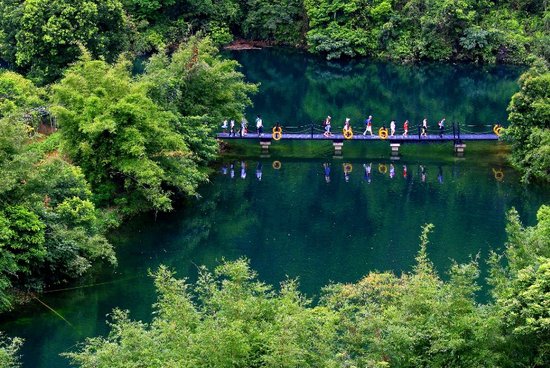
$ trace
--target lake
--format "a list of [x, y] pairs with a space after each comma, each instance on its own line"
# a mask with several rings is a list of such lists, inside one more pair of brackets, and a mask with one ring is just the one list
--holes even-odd
[[[549, 202], [548, 188], [521, 185], [519, 175], [506, 165], [507, 146], [499, 142], [468, 143], [464, 159], [453, 156], [452, 144], [415, 144], [401, 146], [399, 160], [391, 160], [388, 142], [345, 142], [342, 158], [334, 158], [331, 142], [277, 142], [272, 145], [269, 157], [261, 157], [258, 142], [232, 143], [217, 165], [210, 182], [201, 188], [201, 198], [189, 198], [173, 212], [156, 216], [146, 215], [133, 219], [109, 236], [116, 247], [120, 265], [115, 270], [105, 269], [61, 290], [53, 290], [40, 296], [41, 301], [58, 312], [63, 319], [35, 300], [12, 313], [3, 315], [0, 329], [9, 335], [26, 338], [22, 359], [25, 367], [66, 367], [69, 363], [58, 354], [73, 349], [78, 342], [107, 332], [106, 315], [114, 308], [130, 309], [132, 318], [148, 321], [155, 295], [149, 272], [164, 263], [176, 271], [178, 276], [194, 279], [198, 265], [216, 266], [220, 260], [247, 257], [261, 279], [275, 287], [287, 277], [298, 278], [303, 292], [315, 300], [323, 286], [330, 282], [353, 282], [373, 270], [409, 271], [418, 248], [421, 227], [428, 222], [436, 225], [427, 252], [442, 276], [453, 260], [465, 262], [479, 254], [482, 277], [486, 276], [484, 260], [491, 249], [501, 249], [505, 240], [505, 213], [514, 206], [526, 224], [533, 225], [538, 206]], [[376, 125], [389, 120], [419, 122], [425, 115], [432, 126], [444, 116], [448, 122], [460, 122], [464, 129], [479, 132], [490, 130], [494, 122], [505, 122], [508, 101], [517, 88], [516, 81], [523, 69], [518, 67], [438, 64], [402, 65], [362, 60], [331, 62], [295, 50], [267, 49], [224, 54], [239, 61], [248, 80], [262, 84], [247, 115], [248, 121], [260, 112], [268, 128], [276, 121], [291, 125], [319, 123], [330, 113], [335, 127], [340, 127], [347, 116], [357, 128], [370, 113]], [[481, 302], [488, 299], [483, 290], [478, 297]]]

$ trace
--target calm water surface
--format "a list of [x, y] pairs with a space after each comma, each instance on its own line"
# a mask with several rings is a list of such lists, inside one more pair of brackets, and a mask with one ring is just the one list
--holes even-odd
[[[490, 249], [502, 248], [506, 210], [515, 206], [527, 224], [534, 224], [537, 207], [550, 201], [547, 188], [526, 187], [519, 184], [519, 177], [505, 165], [505, 145], [493, 143], [468, 145], [466, 159], [453, 158], [451, 144], [403, 146], [401, 161], [389, 161], [389, 149], [385, 143], [363, 144], [356, 142], [345, 144], [343, 159], [333, 159], [330, 142], [307, 143], [290, 142], [273, 145], [271, 157], [259, 158], [256, 143], [235, 145], [218, 165], [211, 182], [201, 189], [202, 198], [189, 200], [183, 208], [158, 217], [146, 216], [134, 219], [111, 235], [120, 257], [117, 270], [106, 270], [75, 285], [75, 289], [46, 293], [40, 298], [64, 317], [65, 322], [37, 302], [31, 302], [16, 313], [4, 315], [0, 326], [9, 336], [20, 336], [26, 339], [22, 354], [25, 367], [65, 367], [69, 364], [57, 354], [71, 349], [86, 337], [107, 333], [106, 315], [114, 308], [130, 309], [132, 318], [148, 320], [155, 296], [148, 270], [163, 264], [169, 265], [182, 277], [195, 278], [197, 264], [215, 266], [222, 258], [231, 259], [247, 256], [263, 281], [276, 285], [287, 277], [299, 278], [302, 290], [312, 297], [319, 295], [320, 288], [329, 282], [352, 282], [372, 270], [410, 271], [417, 248], [421, 225], [429, 222], [435, 224], [428, 253], [442, 275], [453, 260], [464, 261], [478, 254], [484, 259]], [[243, 65], [243, 71], [250, 81], [261, 82], [260, 93], [254, 97], [255, 107], [248, 112], [250, 121], [255, 113], [262, 113], [268, 125], [275, 120], [292, 123], [317, 122], [330, 113], [337, 123], [348, 116], [358, 124], [368, 113], [380, 121], [391, 119], [418, 121], [426, 114], [431, 122], [444, 116], [450, 121], [460, 121], [471, 130], [484, 131], [487, 123], [505, 120], [507, 101], [517, 88], [515, 82], [521, 71], [517, 68], [440, 65], [403, 66], [368, 62], [331, 63], [296, 52], [283, 50], [265, 50], [231, 54]], [[282, 165], [279, 169], [273, 168], [276, 160]]]

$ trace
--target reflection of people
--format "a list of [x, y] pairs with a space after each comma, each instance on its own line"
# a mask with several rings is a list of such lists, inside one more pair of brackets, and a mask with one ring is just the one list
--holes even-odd
[[439, 166], [438, 178], [438, 182], [441, 184], [443, 184], [443, 175], [442, 168], [443, 167]]
[[234, 166], [234, 165], [232, 162], [230, 165], [230, 175], [231, 179], [233, 179], [235, 175]]
[[372, 127], [372, 117], [373, 116], [369, 115], [368, 119], [365, 120], [365, 127], [366, 127], [364, 132], [363, 135], [365, 135], [368, 133], [370, 133], [371, 136], [373, 136]]
[[407, 166], [405, 165], [403, 165], [403, 178], [405, 178], [406, 180], [407, 176]]
[[323, 164], [324, 170], [325, 181], [328, 183], [330, 183], [330, 165], [329, 163], [325, 163]]
[[260, 182], [262, 179], [262, 163], [260, 162], [258, 162], [256, 169], [256, 177]]
[[395, 175], [395, 168], [393, 164], [390, 164], [389, 174], [390, 178], [394, 179], [393, 178]]
[[364, 164], [363, 166], [365, 170], [365, 173], [364, 178], [368, 183], [369, 185], [371, 182], [371, 177], [372, 163], [367, 164], [369, 165]]
[[425, 167], [422, 165], [420, 165], [421, 177], [421, 181], [424, 182], [426, 181], [426, 174]]
[[222, 168], [221, 170], [223, 175], [227, 175], [228, 172], [228, 168], [226, 164], [224, 164], [223, 163]]
[[404, 130], [403, 136], [408, 136], [409, 121], [407, 120], [406, 119], [403, 126]]
[[241, 179], [245, 179], [247, 174], [246, 173], [246, 163], [243, 161], [241, 161]]
[[343, 167], [344, 169], [344, 178], [346, 182], [349, 182], [350, 178], [350, 170], [349, 168], [345, 163]]
[[392, 136], [393, 137], [395, 133], [396, 128], [396, 124], [394, 120], [393, 119], [390, 123], [390, 136]]

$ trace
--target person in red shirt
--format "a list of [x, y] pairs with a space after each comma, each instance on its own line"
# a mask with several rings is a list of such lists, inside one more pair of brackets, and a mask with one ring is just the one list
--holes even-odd
[[407, 119], [406, 121], [405, 121], [403, 126], [404, 130], [403, 136], [408, 136], [408, 131], [409, 123]]

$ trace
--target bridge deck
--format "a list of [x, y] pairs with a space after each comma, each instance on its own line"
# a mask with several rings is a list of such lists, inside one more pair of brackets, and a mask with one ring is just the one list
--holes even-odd
[[[424, 137], [420, 137], [417, 135], [410, 135], [406, 137], [399, 135], [392, 137], [388, 137], [385, 141], [398, 143], [409, 142], [441, 142], [454, 141], [458, 140], [458, 137], [451, 134], [445, 134], [441, 137], [437, 134], [431, 134]], [[328, 137], [327, 137], [322, 134], [305, 134], [283, 133], [281, 140], [327, 140], [331, 141], [340, 140], [346, 140], [342, 134], [334, 134]], [[257, 140], [259, 139], [264, 140], [272, 139], [271, 133], [263, 133], [260, 138], [256, 133], [250, 133], [243, 136], [238, 135], [233, 136], [228, 133], [218, 133], [216, 137], [220, 139]], [[460, 141], [496, 141], [500, 138], [495, 134], [460, 134]], [[361, 134], [354, 135], [350, 140], [373, 141], [384, 141], [378, 135], [370, 136], [364, 136]]]

